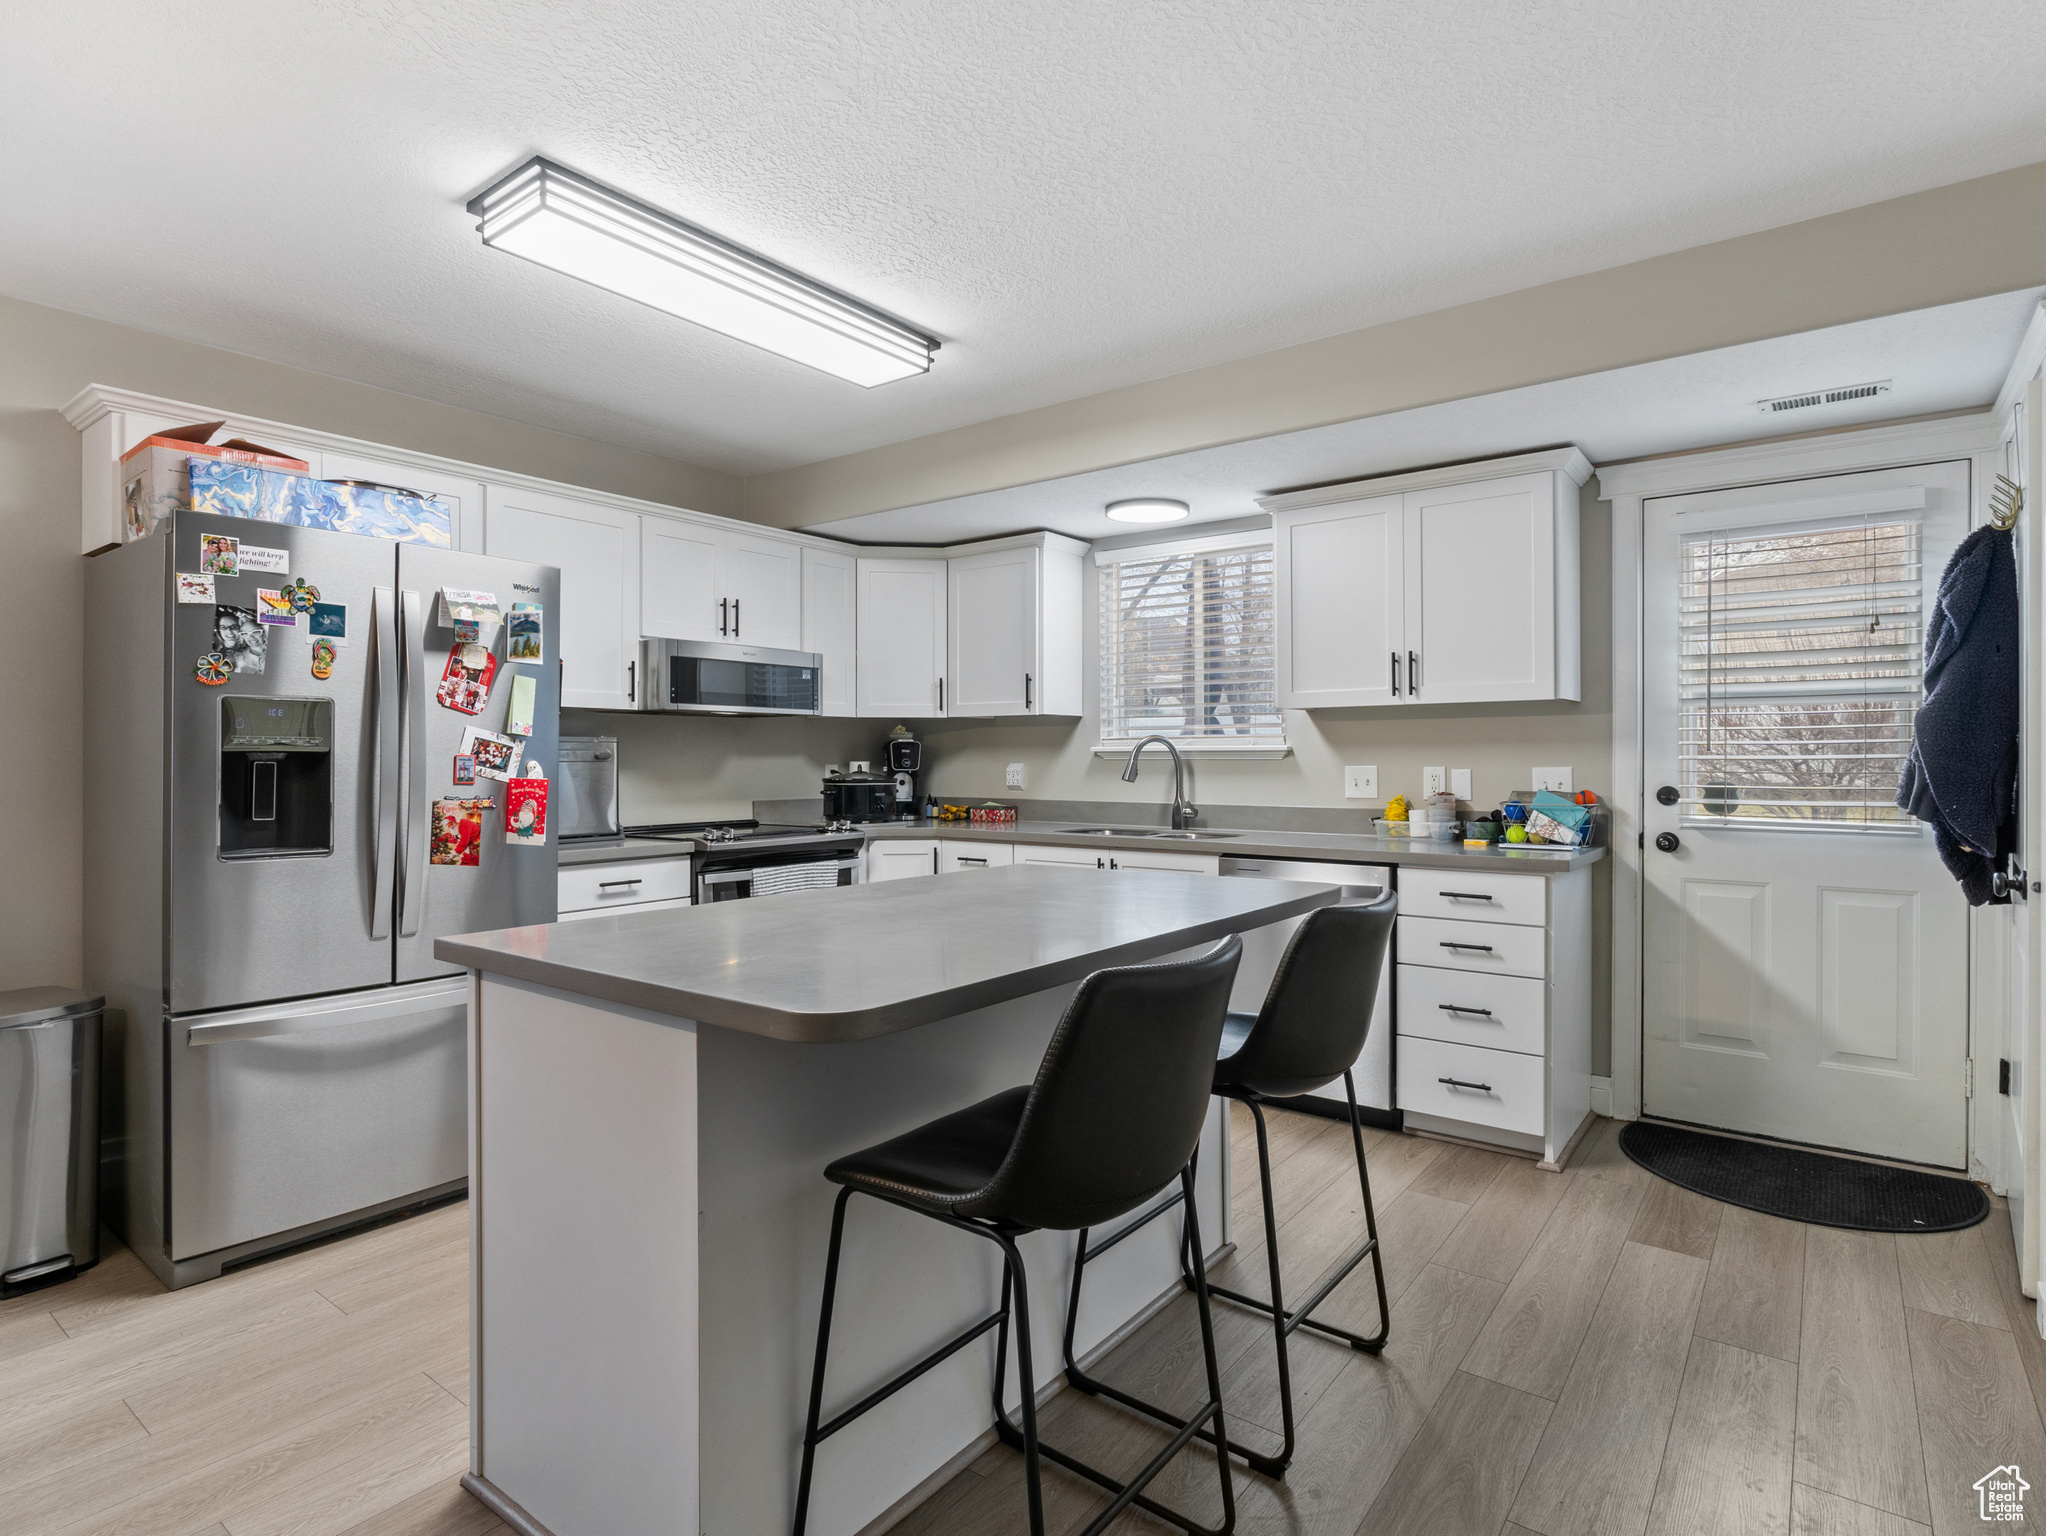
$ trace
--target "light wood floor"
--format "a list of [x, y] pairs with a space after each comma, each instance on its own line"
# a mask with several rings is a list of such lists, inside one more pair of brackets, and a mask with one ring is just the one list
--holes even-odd
[[[1625, 1159], [1604, 1124], [1560, 1176], [1502, 1156], [1414, 1138], [1368, 1135], [1394, 1317], [1386, 1354], [1368, 1358], [1300, 1332], [1292, 1349], [1300, 1450], [1283, 1485], [1238, 1473], [1239, 1530], [1379, 1536], [1676, 1536], [1907, 1536], [1981, 1529], [1971, 1484], [1996, 1465], [2046, 1470], [2046, 1352], [2018, 1289], [2006, 1212], [1963, 1234], [1899, 1238], [1802, 1227], [1711, 1202], [1650, 1178]], [[505, 1528], [458, 1488], [466, 1460], [466, 1209], [459, 1205], [174, 1294], [116, 1245], [97, 1269], [63, 1286], [0, 1304], [0, 1534], [18, 1536], [488, 1536]], [[1343, 1126], [1279, 1113], [1272, 1123], [1285, 1276], [1297, 1295], [1345, 1251], [1362, 1219]], [[900, 1536], [1024, 1532], [1020, 1458], [998, 1448], [957, 1476], [896, 1528]], [[1201, 1366], [1190, 1301], [1177, 1301], [1098, 1368], [1110, 1380], [1183, 1406], [1197, 1400]], [[1218, 1305], [1226, 1407], [1238, 1436], [1277, 1438], [1270, 1334], [1251, 1316]], [[1162, 1437], [1129, 1416], [1067, 1391], [1043, 1415], [1045, 1436], [1114, 1469], [1140, 1466]], [[1261, 1294], [1264, 1266], [1253, 1175], [1239, 1178], [1233, 1284]], [[1183, 1455], [1153, 1491], [1208, 1518], [1217, 1513], [1213, 1459]], [[1048, 1529], [1069, 1530], [1106, 1502], [1070, 1478], [1047, 1472]], [[1362, 1272], [1325, 1305], [1327, 1315], [1368, 1327], [1374, 1310]], [[1170, 1530], [1132, 1514], [1116, 1530]]]

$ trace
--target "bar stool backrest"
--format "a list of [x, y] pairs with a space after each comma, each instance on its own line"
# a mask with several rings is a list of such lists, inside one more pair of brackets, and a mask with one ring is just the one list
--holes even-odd
[[1316, 908], [1296, 931], [1282, 959], [1254, 1026], [1229, 1062], [1229, 1080], [1269, 1098], [1305, 1094], [1335, 1080], [1357, 1060], [1368, 1035], [1397, 909], [1396, 894], [1389, 892], [1373, 903]]
[[1013, 1144], [986, 1192], [984, 1209], [1023, 1226], [1063, 1231], [1093, 1226], [1131, 1210], [1175, 1178], [1194, 1152], [1207, 1111], [1216, 1053], [1242, 946], [1233, 934], [1204, 955], [1187, 961], [1099, 970], [1083, 980], [1052, 1038], [1026, 1103]]

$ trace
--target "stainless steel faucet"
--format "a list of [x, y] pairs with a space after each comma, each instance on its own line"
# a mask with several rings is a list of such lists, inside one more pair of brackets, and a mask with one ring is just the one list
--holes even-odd
[[1137, 782], [1139, 766], [1139, 755], [1144, 748], [1154, 742], [1164, 745], [1173, 759], [1173, 801], [1170, 818], [1171, 829], [1187, 831], [1198, 814], [1198, 808], [1186, 802], [1184, 794], [1184, 766], [1182, 757], [1173, 741], [1164, 735], [1153, 734], [1142, 739], [1132, 748], [1121, 776], [1124, 782]]

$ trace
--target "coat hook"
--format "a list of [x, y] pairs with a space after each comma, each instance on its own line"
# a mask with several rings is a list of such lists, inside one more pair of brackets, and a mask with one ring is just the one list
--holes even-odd
[[2015, 526], [2024, 504], [2024, 489], [2005, 476], [1998, 474], [1991, 495], [1990, 524], [2000, 531], [2008, 531]]

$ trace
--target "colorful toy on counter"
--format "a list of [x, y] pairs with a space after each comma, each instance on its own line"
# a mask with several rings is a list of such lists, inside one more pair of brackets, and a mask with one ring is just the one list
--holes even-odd
[[1526, 844], [1529, 839], [1527, 830], [1524, 824], [1517, 820], [1506, 825], [1503, 836], [1504, 841], [1510, 844]]
[[1392, 822], [1406, 822], [1409, 818], [1409, 803], [1404, 795], [1397, 795], [1387, 802], [1383, 819]]
[[1591, 813], [1587, 803], [1545, 790], [1537, 792], [1527, 814], [1527, 834], [1548, 843], [1573, 846], [1584, 842]]

